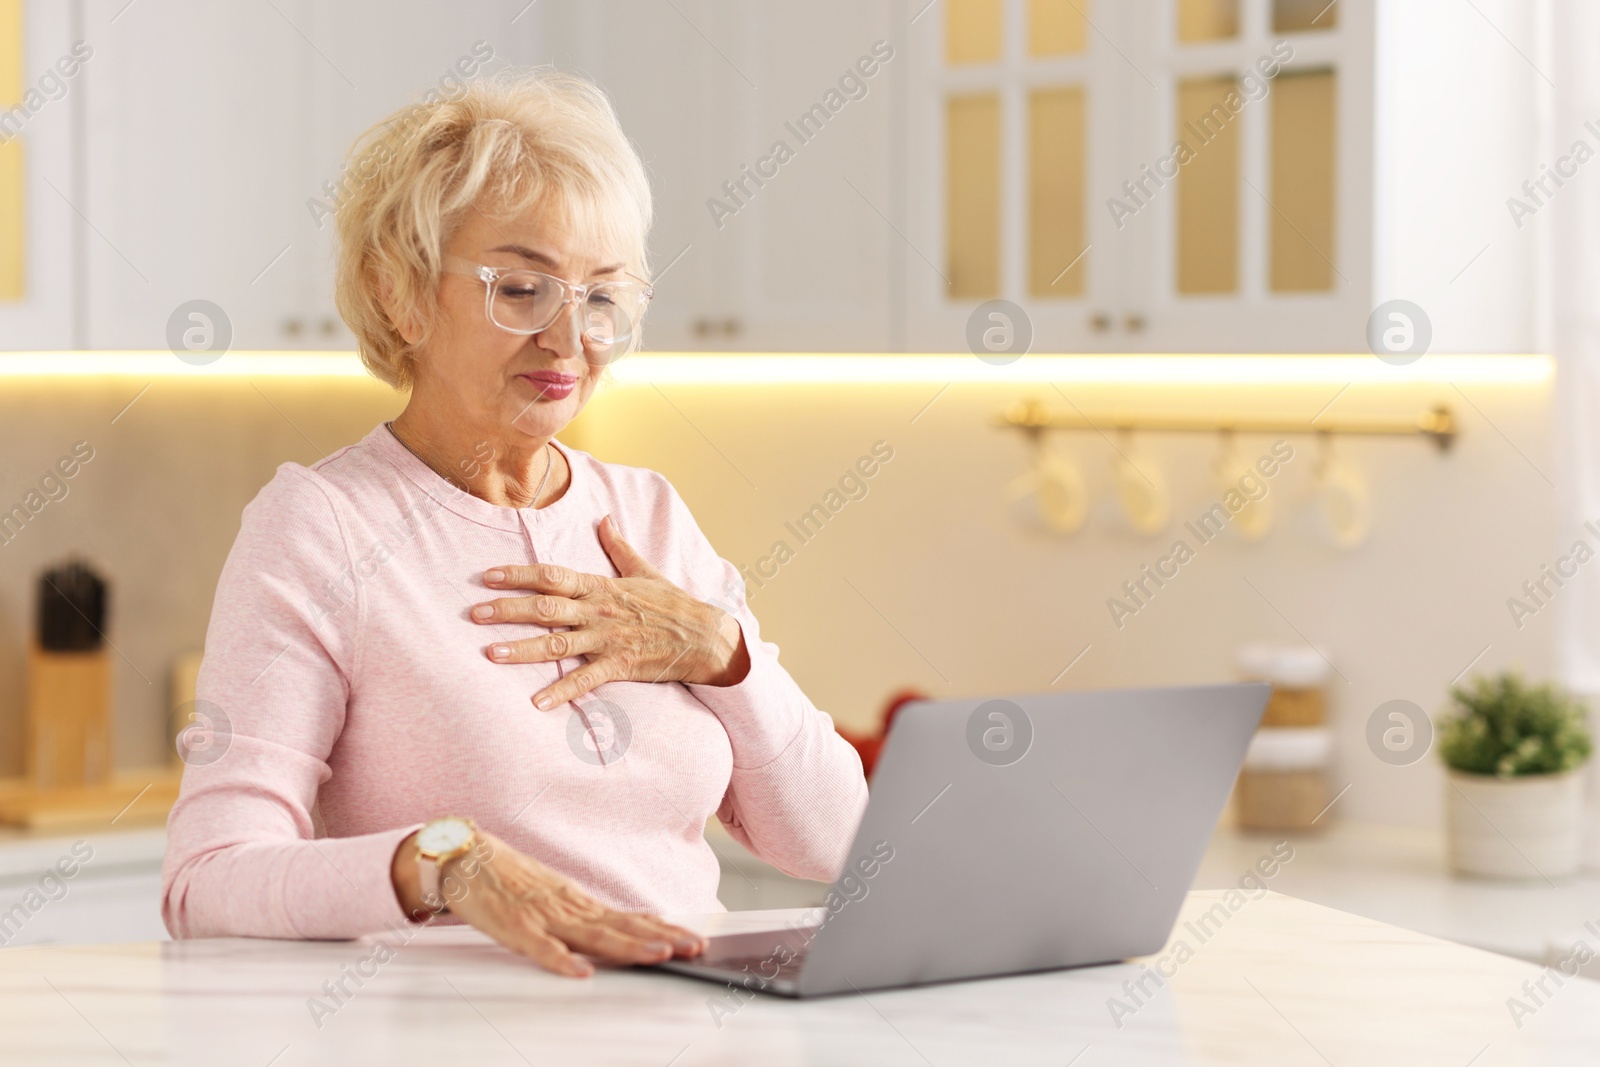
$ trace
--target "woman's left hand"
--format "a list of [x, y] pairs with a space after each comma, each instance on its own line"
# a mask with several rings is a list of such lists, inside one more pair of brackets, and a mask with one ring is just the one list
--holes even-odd
[[608, 514], [600, 523], [598, 537], [621, 576], [612, 579], [551, 564], [501, 566], [485, 572], [484, 583], [492, 589], [536, 591], [537, 595], [508, 597], [473, 606], [471, 616], [476, 623], [530, 623], [570, 629], [488, 647], [489, 658], [498, 663], [546, 662], [581, 655], [589, 661], [533, 696], [535, 705], [547, 711], [610, 681], [678, 681], [716, 685], [734, 685], [748, 673], [749, 661], [741, 629], [732, 615], [690, 596], [658, 572], [621, 537]]

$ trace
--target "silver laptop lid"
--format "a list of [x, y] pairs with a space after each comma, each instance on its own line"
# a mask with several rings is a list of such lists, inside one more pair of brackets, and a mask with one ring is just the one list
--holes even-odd
[[1113, 961], [1157, 951], [1166, 941], [1229, 794], [1270, 692], [1264, 683], [1154, 689], [1034, 694], [911, 704], [899, 713], [874, 775], [871, 799], [799, 979], [799, 993], [814, 995]]

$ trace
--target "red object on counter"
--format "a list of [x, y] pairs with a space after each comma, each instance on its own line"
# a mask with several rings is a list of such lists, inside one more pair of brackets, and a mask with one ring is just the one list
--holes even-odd
[[884, 706], [879, 729], [874, 734], [857, 733], [843, 729], [837, 729], [838, 734], [856, 749], [861, 759], [865, 776], [870, 780], [877, 760], [894, 719], [903, 706], [915, 701], [930, 699], [929, 695], [916, 689], [906, 688], [895, 693]]

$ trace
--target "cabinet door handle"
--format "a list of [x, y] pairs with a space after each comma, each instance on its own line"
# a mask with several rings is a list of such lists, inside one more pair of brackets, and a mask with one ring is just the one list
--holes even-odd
[[1101, 333], [1109, 331], [1112, 326], [1112, 318], [1108, 313], [1102, 312], [1095, 312], [1090, 319], [1090, 327], [1094, 332]]
[[707, 338], [715, 336], [730, 337], [737, 337], [742, 331], [742, 324], [739, 319], [733, 317], [717, 319], [706, 317], [694, 319], [691, 328], [696, 337]]
[[1142, 332], [1146, 325], [1146, 321], [1143, 315], [1139, 313], [1131, 313], [1125, 316], [1124, 325], [1125, 329], [1129, 332], [1136, 333]]
[[282, 325], [282, 331], [287, 337], [294, 338], [300, 337], [304, 330], [304, 323], [298, 318], [289, 318], [284, 321]]

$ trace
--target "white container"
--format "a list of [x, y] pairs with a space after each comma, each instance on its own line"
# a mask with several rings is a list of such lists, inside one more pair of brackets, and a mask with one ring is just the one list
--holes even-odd
[[1326, 769], [1331, 763], [1333, 741], [1331, 729], [1324, 726], [1314, 727], [1260, 727], [1252, 739], [1244, 760], [1243, 769], [1247, 771], [1280, 772]]
[[1583, 823], [1583, 767], [1563, 774], [1502, 778], [1448, 771], [1446, 815], [1449, 863], [1457, 873], [1492, 878], [1540, 881], [1573, 875], [1579, 866]]
[[1265, 681], [1286, 689], [1310, 689], [1325, 685], [1331, 668], [1330, 657], [1318, 647], [1305, 644], [1284, 644], [1269, 642], [1257, 642], [1240, 646], [1236, 651], [1236, 661], [1239, 671], [1246, 679]]

